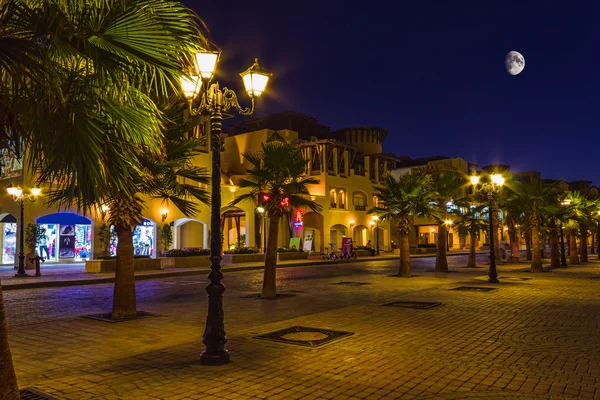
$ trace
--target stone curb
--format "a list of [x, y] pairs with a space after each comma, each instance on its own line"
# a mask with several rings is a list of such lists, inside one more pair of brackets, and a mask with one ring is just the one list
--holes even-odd
[[[2, 291], [44, 288], [78, 286], [110, 283], [114, 283], [115, 277], [103, 277], [101, 278], [88, 278], [68, 280], [44, 281], [33, 281], [29, 283], [8, 284], [2, 283]], [[186, 276], [206, 275], [211, 271], [208, 269], [200, 270], [163, 272], [144, 274], [135, 276], [136, 281]], [[333, 265], [344, 264], [350, 260], [316, 260], [312, 261], [277, 265], [277, 268], [287, 268], [326, 265]], [[223, 273], [260, 270], [264, 267], [258, 264], [257, 266], [223, 267], [222, 271]], [[386, 256], [364, 257], [351, 261], [357, 263], [373, 261], [385, 261], [398, 259], [398, 256]], [[435, 254], [428, 254], [424, 255], [411, 255], [411, 258], [428, 258], [435, 257]], [[469, 253], [449, 253], [447, 257], [465, 255]], [[484, 254], [478, 251], [478, 254]]]

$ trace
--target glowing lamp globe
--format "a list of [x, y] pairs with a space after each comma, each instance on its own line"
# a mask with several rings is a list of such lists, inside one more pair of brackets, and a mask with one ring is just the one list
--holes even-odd
[[255, 59], [254, 64], [240, 75], [243, 81], [245, 88], [247, 92], [250, 97], [259, 97], [263, 93], [272, 74], [268, 72], [258, 64], [258, 59]]
[[180, 78], [180, 82], [182, 90], [186, 98], [191, 99], [195, 98], [198, 94], [202, 85], [201, 81], [197, 75], [193, 75], [189, 76], [183, 76]]
[[17, 188], [11, 185], [7, 189], [8, 194], [11, 195], [15, 195], [16, 191]]
[[203, 77], [201, 78], [210, 80], [214, 75], [216, 69], [216, 65], [219, 58], [220, 52], [216, 51], [203, 51], [196, 54], [196, 61], [195, 65], [198, 73]]
[[37, 188], [32, 188], [31, 190], [31, 194], [35, 197], [39, 196], [41, 193], [41, 189]]
[[470, 176], [470, 178], [471, 184], [476, 185], [478, 184], [480, 179], [479, 176], [475, 175], [474, 175]]
[[505, 180], [503, 176], [499, 174], [493, 174], [491, 177], [492, 182], [497, 185], [500, 186], [502, 186], [503, 185]]

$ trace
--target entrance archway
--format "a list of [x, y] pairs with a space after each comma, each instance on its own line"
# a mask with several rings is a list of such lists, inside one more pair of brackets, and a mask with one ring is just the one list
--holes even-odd
[[207, 248], [208, 232], [207, 225], [203, 222], [199, 220], [190, 218], [181, 218], [173, 222], [173, 247], [178, 249], [189, 248]]
[[235, 247], [246, 247], [246, 217], [244, 211], [236, 207], [232, 207], [222, 213], [222, 222], [221, 224], [223, 232], [223, 249], [226, 250]]
[[354, 228], [353, 235], [353, 242], [358, 246], [365, 246], [370, 238], [369, 235], [369, 230], [366, 226], [362, 225], [358, 225]]
[[14, 264], [15, 260], [16, 252], [17, 224], [17, 218], [11, 214], [3, 213], [0, 216], [0, 226], [1, 230], [0, 235], [0, 248], [2, 252], [0, 259], [0, 264]]
[[324, 224], [322, 215], [318, 213], [310, 211], [303, 215], [303, 243], [305, 243], [308, 237], [312, 239], [311, 251], [318, 251], [321, 253], [325, 253], [325, 242], [323, 224]]
[[331, 226], [330, 231], [329, 241], [328, 245], [333, 247], [336, 252], [341, 248], [342, 242], [343, 237], [347, 236], [348, 232], [348, 228], [346, 226], [339, 224]]
[[78, 262], [83, 261], [89, 258], [92, 251], [92, 239], [93, 233], [92, 226], [92, 222], [89, 218], [70, 212], [60, 212], [58, 213], [50, 214], [37, 218], [36, 223], [45, 230], [43, 235], [39, 242], [36, 252], [40, 256], [45, 257], [47, 262]]

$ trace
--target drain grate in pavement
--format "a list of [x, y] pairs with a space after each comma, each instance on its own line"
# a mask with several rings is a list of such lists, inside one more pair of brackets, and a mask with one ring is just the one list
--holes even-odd
[[344, 281], [339, 281], [339, 282], [331, 283], [334, 285], [355, 286], [359, 286], [372, 284], [367, 282], [362, 282]]
[[383, 306], [396, 307], [414, 309], [428, 309], [436, 307], [441, 305], [443, 303], [437, 302], [429, 302], [409, 301], [397, 301], [385, 304]]
[[292, 344], [311, 347], [318, 347], [339, 339], [353, 335], [353, 332], [338, 331], [326, 329], [297, 326], [292, 326], [292, 327], [265, 334], [254, 337], [253, 338], [278, 342], [286, 344]]
[[[253, 298], [263, 300], [274, 300], [286, 298], [294, 297], [297, 295], [290, 293], [277, 293], [275, 298], [263, 298], [260, 293], [254, 293], [256, 294], [251, 294], [243, 297], [246, 298]], [[296, 291], [296, 293], [300, 293], [300, 291]]]
[[111, 318], [111, 313], [84, 315], [81, 317], [85, 318], [97, 320], [105, 322], [110, 322], [112, 323], [129, 321], [138, 319], [143, 318], [156, 316], [158, 315], [143, 311], [138, 311], [136, 318], [132, 319], [115, 319]]
[[58, 399], [54, 397], [40, 391], [34, 388], [26, 388], [21, 390], [20, 391], [20, 399], [23, 400], [58, 400]]
[[499, 280], [519, 281], [527, 281], [532, 280], [532, 278], [518, 277], [498, 277]]
[[497, 288], [484, 287], [470, 286], [462, 286], [454, 288], [449, 290], [460, 291], [464, 291], [483, 292], [487, 292], [497, 290]]

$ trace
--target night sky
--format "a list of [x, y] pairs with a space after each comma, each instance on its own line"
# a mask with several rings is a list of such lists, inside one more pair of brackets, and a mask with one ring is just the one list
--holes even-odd
[[[216, 1], [182, 0], [197, 11], [210, 30], [210, 38], [223, 49], [218, 81], [241, 91], [242, 84], [237, 74], [247, 68], [256, 56], [274, 76], [266, 94], [260, 99], [257, 117], [290, 109], [318, 117], [321, 123], [335, 129], [347, 126], [379, 126], [390, 131], [383, 151], [414, 157], [440, 155], [463, 158], [482, 166], [492, 163], [510, 164], [514, 171], [537, 170], [545, 177], [600, 182], [598, 125], [600, 97], [600, 5], [592, 0], [564, 1], [521, 0], [517, 1], [441, 1], [425, 0], [403, 1]], [[519, 51], [526, 59], [525, 70], [519, 76], [511, 76], [504, 70], [504, 57], [509, 50]]]

